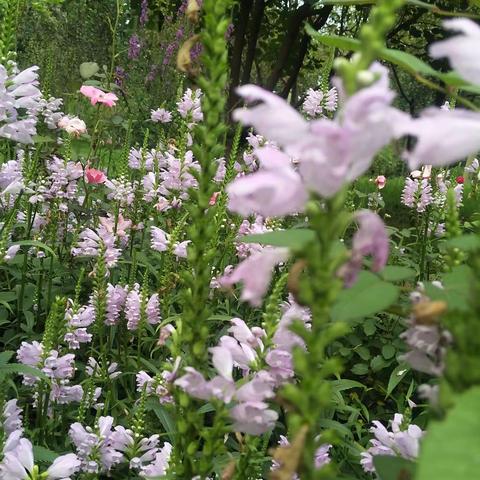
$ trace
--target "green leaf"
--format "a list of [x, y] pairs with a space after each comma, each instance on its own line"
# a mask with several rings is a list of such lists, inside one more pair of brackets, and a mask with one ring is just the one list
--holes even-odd
[[421, 454], [419, 459], [416, 480], [472, 480], [479, 477], [480, 467], [480, 417], [479, 413], [480, 397], [480, 387], [477, 386], [463, 393], [456, 398], [455, 406], [451, 409], [444, 421], [432, 423], [422, 443]]
[[314, 240], [315, 234], [313, 230], [307, 229], [302, 229], [298, 229], [282, 230], [260, 234], [247, 235], [240, 238], [239, 241], [246, 243], [258, 243], [264, 245], [268, 245], [280, 247], [296, 248], [300, 248]]
[[394, 357], [396, 352], [396, 348], [392, 345], [384, 345], [382, 348], [382, 354], [384, 358], [388, 360]]
[[331, 381], [331, 385], [333, 390], [337, 392], [338, 392], [354, 388], [359, 388], [366, 389], [366, 386], [359, 382], [354, 380], [346, 379], [342, 379], [338, 380], [335, 380]]
[[449, 310], [469, 311], [469, 296], [473, 278], [471, 269], [467, 265], [462, 265], [453, 268], [451, 272], [444, 274], [442, 281], [443, 288], [439, 288], [429, 283], [425, 283], [425, 290], [428, 297], [432, 300], [442, 300], [447, 302]]
[[399, 384], [410, 370], [410, 368], [405, 364], [399, 364], [392, 372], [390, 376], [387, 388], [386, 397], [387, 399], [391, 395], [393, 391]]
[[[382, 455], [377, 455], [373, 457], [373, 463], [379, 480], [413, 480], [415, 472], [416, 465], [412, 462], [401, 457]], [[436, 477], [432, 477], [428, 480], [440, 480]]]
[[13, 243], [12, 245], [29, 246], [39, 248], [48, 252], [53, 256], [56, 257], [56, 254], [49, 246], [42, 242], [34, 240], [21, 240], [23, 241], [18, 241]]
[[176, 427], [172, 417], [163, 405], [160, 404], [158, 399], [154, 398], [149, 398], [146, 403], [146, 409], [154, 412], [161, 423], [165, 430], [167, 435], [173, 444], [175, 440]]
[[385, 361], [383, 357], [381, 355], [377, 355], [371, 360], [370, 365], [370, 366], [374, 372], [380, 371], [381, 370], [389, 365], [389, 362]]
[[386, 281], [394, 282], [398, 281], [402, 281], [407, 279], [414, 278], [416, 274], [415, 270], [407, 267], [401, 266], [387, 266], [381, 271], [379, 275]]
[[6, 364], [0, 365], [0, 378], [6, 375], [11, 373], [24, 374], [35, 376], [48, 381], [48, 377], [40, 370], [31, 366], [27, 365], [12, 363], [14, 364]]
[[381, 281], [375, 275], [365, 271], [360, 273], [357, 283], [352, 287], [341, 292], [338, 297], [336, 304], [332, 307], [332, 318], [337, 321], [347, 321], [367, 317], [386, 309], [397, 300], [399, 293], [399, 289], [395, 286], [389, 283]]
[[0, 367], [8, 362], [15, 352], [11, 351], [4, 351], [0, 353]]
[[354, 365], [353, 366], [351, 370], [355, 375], [366, 375], [368, 372], [368, 365], [367, 365], [363, 363], [358, 363]]
[[367, 318], [363, 324], [363, 328], [365, 335], [369, 336], [373, 335], [376, 331], [376, 321], [373, 317], [368, 319]]
[[33, 450], [34, 456], [36, 462], [49, 463], [51, 463], [60, 455], [55, 452], [48, 449], [42, 446], [33, 446]]
[[81, 77], [85, 80], [87, 80], [98, 72], [100, 68], [98, 64], [95, 62], [85, 62], [80, 65], [79, 69]]
[[466, 252], [475, 251], [480, 249], [480, 237], [474, 234], [466, 234], [461, 236], [447, 240], [446, 242], [446, 246], [452, 248], [457, 248], [461, 250]]

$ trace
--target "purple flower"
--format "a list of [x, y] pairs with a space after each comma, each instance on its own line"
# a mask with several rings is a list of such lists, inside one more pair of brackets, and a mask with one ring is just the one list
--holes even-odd
[[369, 430], [374, 434], [375, 438], [369, 441], [372, 446], [365, 452], [361, 452], [361, 465], [366, 472], [375, 472], [373, 461], [373, 457], [377, 455], [385, 455], [398, 456], [409, 460], [413, 460], [417, 458], [419, 451], [420, 440], [425, 433], [416, 425], [404, 425], [403, 415], [399, 414], [395, 414], [391, 426], [391, 431], [388, 431], [383, 424], [377, 421], [372, 422], [374, 426]]
[[351, 257], [347, 263], [340, 268], [339, 275], [344, 279], [346, 286], [352, 286], [355, 282], [363, 263], [363, 257], [370, 255], [373, 257], [372, 270], [377, 272], [383, 269], [388, 259], [389, 249], [389, 242], [388, 235], [382, 220], [376, 213], [368, 210], [361, 210], [355, 215], [359, 223], [359, 228], [353, 237], [353, 241]]
[[477, 53], [477, 49], [480, 42], [480, 28], [474, 21], [464, 18], [456, 18], [443, 22], [444, 27], [450, 30], [461, 32], [461, 34], [440, 42], [433, 43], [430, 48], [430, 55], [434, 58], [438, 58], [447, 57], [454, 69], [458, 71], [463, 78], [475, 84], [480, 84], [480, 62]]
[[302, 210], [308, 197], [300, 175], [295, 171], [289, 157], [280, 151], [271, 147], [264, 147], [255, 151], [255, 155], [259, 158], [261, 167], [258, 171], [252, 174], [238, 178], [226, 188], [229, 196], [229, 209], [244, 216], [255, 213], [265, 216], [281, 216], [298, 212]]
[[160, 323], [161, 319], [160, 308], [159, 298], [157, 292], [151, 296], [146, 305], [146, 314], [148, 323], [154, 325]]
[[157, 454], [156, 453], [155, 459], [152, 463], [147, 466], [141, 468], [140, 476], [147, 478], [155, 479], [165, 475], [168, 469], [172, 448], [171, 443], [165, 442], [163, 446]]
[[261, 104], [249, 109], [239, 109], [234, 112], [234, 118], [244, 124], [251, 125], [262, 135], [278, 143], [288, 154], [299, 159], [299, 171], [307, 187], [325, 197], [331, 197], [347, 182], [353, 180], [363, 174], [369, 167], [375, 154], [395, 137], [400, 135], [406, 115], [390, 106], [394, 93], [389, 89], [387, 69], [375, 63], [371, 69], [371, 73], [380, 76], [379, 80], [346, 99], [341, 110], [334, 120], [322, 119], [308, 122], [284, 100], [271, 93], [252, 85], [241, 86], [238, 90], [239, 95], [250, 101], [261, 101]]
[[140, 24], [143, 28], [145, 26], [148, 21], [148, 0], [142, 0], [141, 5], [140, 20]]
[[137, 34], [133, 34], [129, 39], [129, 43], [128, 58], [132, 60], [133, 59], [137, 59], [141, 53], [142, 43], [138, 35]]
[[411, 152], [406, 152], [405, 157], [411, 169], [415, 169], [422, 165], [432, 164], [436, 166], [444, 166], [461, 160], [480, 149], [480, 113], [459, 109], [451, 111], [446, 111], [439, 108], [429, 108], [424, 111], [419, 118], [404, 122], [401, 128], [403, 134], [408, 134], [418, 138], [415, 146]]
[[45, 360], [43, 366], [42, 371], [51, 378], [62, 380], [68, 379], [73, 377], [75, 370], [74, 364], [75, 356], [74, 354], [68, 354], [60, 356], [57, 350], [52, 350]]
[[125, 316], [127, 320], [127, 330], [136, 330], [139, 324], [141, 316], [141, 303], [140, 286], [136, 283], [132, 289], [128, 293], [125, 304]]
[[7, 436], [15, 431], [22, 430], [22, 411], [17, 405], [17, 399], [11, 399], [5, 403], [2, 414], [0, 418], [0, 424], [3, 430]]
[[155, 110], [151, 110], [151, 118], [152, 122], [157, 123], [163, 123], [163, 124], [171, 122], [172, 118], [172, 116], [171, 112], [167, 111], [168, 110], [161, 108], [159, 108]]
[[199, 89], [193, 90], [189, 88], [185, 92], [181, 100], [177, 104], [177, 108], [179, 113], [181, 117], [190, 121], [196, 123], [203, 120], [203, 114], [201, 110], [201, 103], [202, 91]]
[[289, 255], [288, 249], [282, 248], [271, 248], [267, 247], [260, 252], [253, 254], [236, 266], [234, 270], [228, 275], [223, 277], [220, 280], [221, 285], [226, 286], [239, 282], [243, 284], [241, 299], [248, 302], [254, 306], [259, 306], [270, 284], [273, 268], [277, 265], [287, 260]]
[[169, 240], [169, 235], [164, 231], [158, 227], [152, 226], [151, 229], [151, 248], [159, 252], [163, 252], [168, 250]]
[[322, 103], [324, 99], [324, 93], [320, 90], [314, 90], [310, 88], [307, 90], [306, 97], [303, 103], [302, 108], [305, 113], [311, 118], [315, 118], [322, 114], [323, 110]]
[[268, 404], [262, 402], [248, 401], [246, 402], [237, 404], [230, 412], [230, 414], [234, 420], [232, 428], [235, 431], [246, 433], [252, 435], [260, 435], [272, 429], [275, 425], [278, 415], [275, 411], [268, 408]]
[[120, 315], [125, 303], [127, 296], [127, 292], [126, 288], [120, 285], [114, 286], [108, 283], [107, 290], [107, 309], [105, 323], [108, 325], [117, 325]]

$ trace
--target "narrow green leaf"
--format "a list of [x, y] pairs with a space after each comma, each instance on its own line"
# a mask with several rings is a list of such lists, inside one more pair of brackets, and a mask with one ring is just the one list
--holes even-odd
[[386, 394], [386, 398], [388, 398], [410, 370], [410, 368], [405, 364], [399, 364], [392, 372], [389, 379]]
[[408, 279], [415, 278], [416, 274], [415, 270], [407, 267], [401, 266], [386, 266], [379, 274], [384, 280], [392, 282], [401, 281]]
[[21, 240], [23, 241], [18, 241], [13, 243], [13, 245], [28, 246], [39, 248], [48, 252], [53, 256], [56, 257], [56, 254], [49, 246], [42, 242], [34, 240]]

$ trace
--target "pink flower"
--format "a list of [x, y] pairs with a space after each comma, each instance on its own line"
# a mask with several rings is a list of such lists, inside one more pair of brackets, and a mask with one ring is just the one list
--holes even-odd
[[480, 113], [470, 111], [462, 109], [456, 109], [452, 111], [446, 111], [439, 108], [429, 108], [422, 112], [420, 117], [403, 123], [400, 128], [402, 134], [407, 134], [416, 137], [417, 141], [412, 151], [404, 154], [412, 171], [422, 165], [444, 166], [462, 160], [471, 154], [476, 153], [480, 148]]
[[103, 171], [92, 168], [87, 167], [85, 171], [86, 178], [88, 183], [93, 184], [100, 184], [104, 183], [107, 179], [107, 178]]
[[227, 286], [239, 282], [243, 282], [243, 289], [241, 299], [248, 302], [254, 306], [260, 306], [263, 297], [267, 291], [270, 283], [273, 268], [277, 265], [287, 260], [289, 255], [288, 249], [284, 248], [270, 248], [266, 247], [261, 251], [253, 254], [236, 266], [234, 270], [228, 275], [221, 278], [219, 283], [223, 286]]
[[59, 121], [57, 125], [59, 128], [64, 130], [68, 133], [78, 138], [81, 134], [86, 133], [87, 130], [85, 122], [77, 117], [63, 116]]
[[214, 192], [211, 197], [209, 201], [209, 204], [210, 206], [214, 206], [216, 203], [218, 198], [221, 193], [222, 192]]
[[308, 122], [284, 100], [271, 93], [252, 85], [241, 86], [238, 90], [239, 95], [250, 101], [263, 102], [249, 109], [239, 109], [234, 112], [234, 119], [248, 125], [252, 125], [260, 134], [277, 143], [288, 154], [298, 158], [299, 172], [307, 188], [325, 197], [331, 197], [347, 182], [351, 181], [363, 174], [369, 167], [376, 153], [394, 138], [400, 135], [400, 128], [405, 122], [407, 115], [390, 106], [394, 96], [393, 91], [389, 89], [387, 68], [375, 63], [371, 68], [371, 73], [380, 77], [376, 82], [344, 100], [342, 108], [334, 120], [324, 119]]
[[385, 176], [381, 175], [376, 177], [375, 182], [376, 185], [379, 190], [383, 189], [385, 187], [387, 180]]
[[98, 103], [102, 103], [109, 107], [115, 106], [117, 101], [118, 101], [118, 97], [113, 93], [106, 93], [92, 86], [83, 85], [80, 89], [80, 93], [89, 98], [92, 105], [96, 105]]
[[250, 402], [239, 403], [231, 410], [230, 414], [235, 421], [232, 427], [234, 431], [244, 432], [253, 435], [260, 435], [273, 428], [278, 417], [278, 414], [274, 411], [268, 408], [268, 404], [263, 402], [249, 401]]
[[254, 213], [266, 216], [280, 216], [298, 212], [302, 210], [308, 197], [300, 175], [294, 170], [291, 160], [287, 155], [272, 147], [263, 147], [255, 151], [261, 165], [260, 169], [255, 173], [238, 178], [226, 188], [229, 196], [229, 209], [245, 216]]
[[355, 282], [362, 266], [364, 257], [370, 255], [373, 257], [372, 270], [376, 272], [384, 268], [388, 259], [389, 247], [389, 242], [388, 235], [382, 220], [377, 214], [368, 210], [361, 210], [355, 215], [359, 223], [359, 228], [353, 237], [353, 246], [350, 260], [340, 269], [339, 274], [344, 280], [347, 286], [352, 286]]
[[447, 57], [454, 69], [458, 71], [463, 78], [473, 83], [480, 84], [480, 60], [478, 54], [478, 47], [480, 44], [480, 28], [474, 21], [464, 18], [449, 19], [443, 23], [444, 27], [450, 30], [461, 32], [461, 34], [440, 42], [434, 43], [430, 48], [430, 55], [434, 58], [438, 58]]

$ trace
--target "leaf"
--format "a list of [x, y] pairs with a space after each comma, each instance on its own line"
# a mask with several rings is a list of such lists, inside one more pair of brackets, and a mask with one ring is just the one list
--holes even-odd
[[340, 321], [345, 321], [367, 317], [386, 309], [397, 300], [399, 293], [399, 289], [395, 286], [389, 283], [381, 281], [374, 275], [369, 272], [361, 272], [357, 283], [352, 287], [341, 292], [338, 297], [336, 303], [333, 307], [331, 312], [333, 320]]
[[387, 388], [386, 399], [391, 395], [393, 391], [403, 379], [410, 370], [410, 368], [405, 364], [399, 364], [391, 373]]
[[[418, 74], [436, 78], [447, 84], [475, 93], [480, 93], [480, 87], [472, 85], [464, 80], [454, 72], [443, 73], [435, 70], [429, 65], [410, 53], [384, 47], [378, 51], [378, 55], [381, 59], [397, 65], [414, 76]], [[343, 50], [358, 51], [362, 48], [360, 40], [333, 35], [323, 35], [316, 31], [308, 24], [306, 28], [307, 33], [315, 39], [328, 46], [339, 48]]]
[[[412, 462], [401, 457], [382, 455], [375, 455], [373, 458], [373, 463], [379, 480], [413, 480], [415, 472], [416, 465]], [[428, 480], [440, 480], [436, 477], [432, 477]]]
[[456, 399], [455, 405], [449, 412], [444, 421], [432, 423], [429, 427], [428, 432], [423, 441], [418, 466], [416, 480], [472, 480], [478, 478], [480, 469], [480, 417], [478, 410], [480, 403], [480, 387], [477, 386], [459, 395]]
[[0, 367], [8, 362], [15, 352], [11, 351], [4, 351], [0, 353]]
[[446, 246], [452, 248], [457, 248], [461, 250], [466, 252], [475, 251], [480, 249], [480, 237], [474, 234], [466, 234], [461, 236], [447, 240], [446, 242]]
[[164, 428], [167, 435], [172, 443], [176, 442], [175, 441], [175, 437], [176, 429], [175, 424], [170, 413], [166, 410], [164, 406], [160, 404], [158, 399], [151, 398], [146, 401], [146, 409], [154, 412]]
[[6, 364], [0, 365], [0, 378], [8, 374], [13, 373], [30, 375], [41, 378], [41, 379], [48, 380], [48, 377], [40, 370], [34, 367], [27, 365], [13, 363], [11, 364]]
[[244, 243], [258, 243], [264, 245], [268, 245], [280, 247], [296, 248], [300, 248], [314, 240], [315, 236], [314, 230], [306, 229], [297, 229], [283, 230], [271, 232], [263, 234], [256, 234], [243, 236], [239, 240]]
[[382, 348], [382, 354], [384, 358], [388, 360], [394, 357], [396, 352], [396, 348], [392, 345], [384, 345]]
[[91, 77], [97, 73], [100, 69], [99, 65], [95, 62], [85, 62], [80, 65], [79, 69], [81, 77], [85, 80], [89, 79]]
[[339, 380], [335, 380], [331, 382], [331, 385], [333, 390], [338, 392], [354, 388], [359, 388], [366, 389], [366, 386], [359, 382], [354, 380], [346, 379], [341, 379]]
[[366, 364], [362, 363], [358, 363], [354, 365], [353, 366], [351, 370], [355, 375], [366, 375], [368, 372], [368, 367]]
[[33, 446], [33, 450], [34, 456], [36, 462], [51, 463], [60, 455], [55, 452], [50, 450], [42, 446]]
[[381, 271], [379, 275], [386, 281], [394, 282], [408, 279], [416, 277], [416, 272], [412, 269], [407, 267], [401, 266], [387, 266]]
[[365, 335], [369, 336], [373, 335], [376, 331], [376, 322], [374, 318], [368, 318], [363, 324], [363, 328]]
[[42, 242], [34, 240], [21, 240], [23, 241], [18, 241], [13, 243], [12, 245], [29, 246], [39, 248], [48, 252], [53, 256], [56, 257], [56, 254], [49, 246]]
[[430, 283], [426, 283], [425, 286], [426, 295], [433, 301], [443, 301], [447, 302], [449, 310], [469, 311], [469, 299], [472, 282], [472, 271], [467, 265], [462, 265], [453, 268], [451, 272], [445, 274], [442, 279], [443, 288], [438, 288]]

